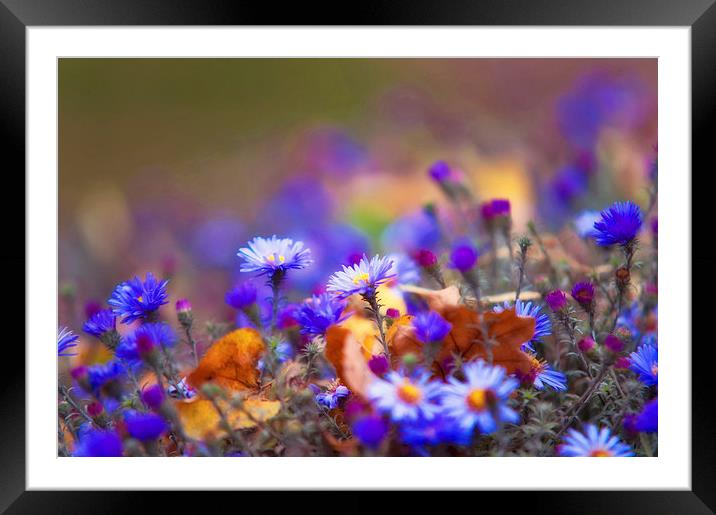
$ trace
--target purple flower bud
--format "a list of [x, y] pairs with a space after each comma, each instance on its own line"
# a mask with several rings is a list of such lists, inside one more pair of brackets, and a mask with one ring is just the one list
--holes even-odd
[[481, 205], [481, 212], [482, 216], [485, 221], [490, 221], [498, 217], [509, 217], [511, 208], [509, 200], [505, 199], [493, 199], [487, 202], [486, 202]]
[[546, 295], [545, 298], [546, 303], [547, 303], [552, 311], [556, 312], [562, 310], [566, 306], [567, 302], [566, 294], [562, 291], [558, 289], [551, 292]]
[[420, 266], [424, 268], [428, 268], [436, 265], [437, 261], [437, 256], [431, 251], [427, 249], [422, 249], [417, 251], [415, 255], [415, 260]]
[[176, 309], [177, 313], [187, 313], [191, 311], [192, 310], [192, 306], [189, 300], [185, 299], [180, 299], [176, 301]]
[[86, 406], [87, 412], [90, 417], [94, 418], [100, 415], [104, 409], [102, 404], [98, 401], [94, 401]]
[[437, 182], [441, 183], [447, 181], [451, 176], [451, 170], [448, 164], [444, 161], [436, 161], [429, 169], [429, 175]]
[[630, 369], [629, 368], [631, 364], [628, 358], [623, 356], [621, 356], [616, 359], [614, 364], [614, 368], [624, 370]]
[[594, 348], [596, 344], [594, 340], [590, 337], [586, 336], [579, 341], [577, 345], [580, 351], [585, 353], [588, 352]]
[[621, 339], [614, 335], [610, 334], [605, 339], [604, 344], [606, 348], [615, 353], [622, 351], [624, 347], [624, 343]]
[[451, 266], [456, 269], [462, 272], [466, 272], [474, 267], [478, 260], [478, 253], [476, 249], [469, 245], [459, 245], [454, 247], [451, 253], [450, 258]]
[[398, 309], [392, 308], [388, 308], [386, 311], [386, 316], [389, 318], [396, 319], [400, 318], [400, 312]]
[[369, 368], [374, 374], [378, 376], [382, 376], [390, 370], [390, 366], [388, 360], [383, 354], [379, 355], [372, 356], [368, 363]]

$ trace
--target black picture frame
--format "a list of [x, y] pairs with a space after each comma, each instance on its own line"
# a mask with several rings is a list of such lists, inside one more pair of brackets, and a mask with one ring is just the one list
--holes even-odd
[[[25, 280], [17, 271], [25, 269], [25, 227], [15, 222], [21, 208], [11, 200], [24, 197], [25, 141], [25, 30], [27, 26], [102, 25], [480, 25], [691, 26], [692, 120], [692, 169], [714, 170], [711, 135], [714, 131], [716, 108], [716, 0], [482, 0], [361, 2], [351, 6], [325, 2], [295, 3], [250, 2], [239, 0], [0, 0], [0, 121], [3, 179], [6, 195], [2, 205], [4, 244], [0, 246], [4, 290], [4, 311], [3, 373], [0, 385], [0, 509], [12, 513], [118, 513], [142, 511], [143, 506], [148, 507], [147, 492], [87, 492], [25, 491], [25, 350], [16, 334], [19, 299]], [[712, 338], [699, 338], [685, 333], [682, 341], [665, 343], [685, 347], [692, 340], [692, 491], [547, 492], [463, 493], [479, 500], [476, 509], [500, 495], [511, 509], [526, 508], [528, 513], [713, 513], [716, 509], [716, 459], [713, 387], [706, 379], [713, 374]], [[702, 249], [692, 253], [692, 277], [699, 277], [699, 291], [712, 291], [716, 252]], [[692, 199], [692, 236], [708, 239], [709, 201]], [[355, 492], [341, 495], [342, 511], [364, 512], [379, 506], [373, 496]], [[187, 511], [195, 494], [183, 492], [161, 493], [161, 509], [168, 513]], [[692, 304], [692, 321], [707, 320], [710, 301], [698, 302], [695, 298], [682, 300]], [[277, 498], [297, 506], [311, 506], [304, 499], [306, 493], [293, 492], [272, 497], [270, 513]], [[404, 499], [403, 512], [424, 501], [425, 494], [416, 492]], [[224, 503], [231, 496], [248, 494], [213, 492], [212, 503]], [[687, 170], [659, 170], [693, 180], [698, 176]], [[702, 196], [708, 193], [709, 187], [699, 189]], [[320, 489], [320, 478], [316, 478], [316, 488]]]

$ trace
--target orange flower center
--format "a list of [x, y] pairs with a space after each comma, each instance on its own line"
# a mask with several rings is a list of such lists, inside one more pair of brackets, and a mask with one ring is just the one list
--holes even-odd
[[610, 457], [613, 455], [610, 451], [602, 449], [597, 449], [593, 451], [590, 454], [591, 457]]
[[422, 397], [422, 392], [418, 387], [411, 383], [407, 382], [398, 387], [397, 394], [400, 399], [404, 402], [410, 404], [417, 404]]
[[656, 363], [654, 363], [651, 368], [651, 371], [654, 376], [657, 376], [658, 374], [658, 364]]
[[473, 389], [468, 395], [466, 400], [468, 405], [472, 410], [476, 411], [480, 411], [484, 410], [487, 405], [487, 391], [483, 389]]

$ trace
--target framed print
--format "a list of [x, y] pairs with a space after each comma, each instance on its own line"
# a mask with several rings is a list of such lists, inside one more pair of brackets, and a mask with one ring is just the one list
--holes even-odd
[[[1, 6], [5, 140], [15, 168], [25, 169], [26, 213], [23, 245], [7, 245], [3, 260], [14, 281], [24, 248], [26, 347], [9, 346], [3, 403], [3, 505], [10, 513], [131, 509], [143, 490], [161, 490], [167, 509], [183, 509], [180, 490], [517, 490], [509, 502], [534, 506], [534, 496], [549, 497], [550, 511], [708, 513], [714, 507], [712, 421], [708, 385], [699, 384], [710, 361], [692, 326], [705, 305], [692, 300], [691, 276], [707, 286], [711, 256], [692, 254], [692, 225], [710, 218], [692, 214], [691, 186], [692, 168], [705, 160], [713, 107], [716, 8], [707, 1], [655, 6], [623, 1], [566, 10], [553, 2], [482, 4], [379, 6], [347, 21], [221, 2], [141, 5], [128, 3], [5, 2]], [[15, 328], [16, 296], [11, 294], [6, 324]], [[346, 498], [367, 509], [370, 501], [358, 491]], [[46, 349], [54, 331], [58, 352]]]

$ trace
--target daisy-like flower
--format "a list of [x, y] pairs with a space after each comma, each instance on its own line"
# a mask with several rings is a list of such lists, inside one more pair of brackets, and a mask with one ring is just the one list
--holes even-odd
[[548, 388], [558, 391], [566, 391], [567, 387], [567, 379], [565, 374], [552, 368], [548, 363], [538, 358], [534, 354], [530, 354], [530, 371], [526, 374], [518, 371], [516, 375], [522, 382], [532, 384], [536, 389], [541, 390]]
[[590, 424], [586, 425], [584, 434], [574, 429], [570, 429], [559, 448], [559, 455], [569, 457], [625, 457], [634, 456], [634, 452], [628, 445], [621, 442], [617, 436], [612, 435], [610, 429], [605, 427], [600, 430], [595, 425]]
[[601, 246], [609, 246], [617, 244], [624, 246], [633, 241], [642, 225], [642, 214], [640, 208], [634, 203], [629, 201], [625, 202], [617, 202], [605, 210], [601, 212], [601, 219], [593, 224], [596, 232], [595, 239], [597, 244]]
[[167, 303], [167, 280], [158, 281], [151, 272], [147, 272], [144, 283], [138, 276], [116, 286], [110, 298], [107, 302], [113, 309], [114, 315], [123, 316], [122, 322], [127, 324], [139, 319], [147, 318], [162, 305]]
[[279, 238], [274, 234], [271, 238], [255, 237], [247, 246], [240, 249], [237, 255], [245, 261], [240, 268], [240, 272], [256, 272], [260, 275], [267, 275], [273, 278], [277, 273], [281, 277], [288, 269], [303, 269], [312, 263], [310, 248], [304, 248], [304, 243], [300, 241], [295, 241], [289, 238]]
[[442, 389], [442, 384], [436, 381], [431, 381], [429, 371], [419, 371], [409, 376], [403, 375], [395, 371], [391, 371], [382, 379], [375, 379], [368, 388], [367, 396], [378, 410], [389, 414], [393, 421], [416, 420], [420, 417], [428, 420], [434, 417], [440, 410], [437, 401]]
[[59, 329], [57, 340], [58, 352], [58, 356], [68, 357], [78, 355], [74, 352], [69, 352], [69, 348], [70, 349], [77, 346], [77, 342], [79, 337], [66, 327], [63, 327]]
[[304, 302], [298, 309], [296, 313], [296, 319], [301, 327], [300, 333], [311, 336], [324, 335], [330, 326], [339, 323], [348, 317], [344, 312], [346, 306], [345, 302], [325, 293], [317, 296], [315, 295], [310, 299]]
[[125, 372], [125, 368], [117, 361], [113, 360], [105, 364], [94, 365], [87, 367], [87, 376], [89, 384], [93, 392], [97, 392], [102, 388], [110, 383], [120, 380], [123, 376]]
[[571, 291], [571, 295], [579, 305], [588, 311], [591, 309], [594, 298], [595, 291], [593, 283], [586, 282], [579, 282], [574, 285]]
[[453, 326], [440, 315], [434, 311], [426, 312], [420, 313], [413, 318], [411, 322], [415, 333], [415, 337], [422, 343], [428, 344], [442, 341], [449, 333]]
[[552, 311], [557, 312], [563, 309], [567, 304], [567, 300], [566, 295], [562, 290], [557, 289], [549, 293], [544, 297], [545, 301], [548, 305]]
[[[534, 343], [540, 341], [543, 337], [551, 335], [552, 324], [550, 318], [547, 314], [542, 312], [542, 306], [528, 302], [517, 300], [515, 303], [515, 311], [518, 316], [527, 317], [531, 317], [535, 319], [535, 330], [531, 339], [523, 344], [521, 348], [523, 351], [528, 350], [535, 353]], [[499, 313], [507, 309], [511, 309], [512, 303], [507, 301], [501, 306], [494, 306], [493, 311]]]
[[482, 433], [488, 434], [496, 431], [501, 423], [516, 423], [519, 419], [519, 415], [506, 404], [509, 396], [518, 386], [518, 380], [506, 376], [505, 369], [499, 366], [492, 366], [480, 360], [464, 365], [463, 370], [466, 379], [464, 383], [453, 377], [449, 377], [449, 384], [445, 387], [442, 399], [443, 409], [443, 414], [454, 419], [466, 430], [472, 430], [476, 425]]
[[410, 445], [417, 449], [418, 453], [427, 455], [427, 453], [422, 453], [420, 448], [424, 446], [433, 446], [441, 444], [446, 444], [469, 445], [472, 438], [472, 431], [466, 430], [452, 419], [439, 415], [429, 420], [419, 419], [415, 421], [407, 421], [401, 424], [400, 429], [401, 440], [406, 444]]
[[354, 294], [369, 295], [373, 295], [377, 286], [384, 283], [395, 276], [391, 272], [392, 262], [388, 257], [376, 255], [369, 260], [365, 254], [360, 262], [349, 267], [343, 265], [342, 270], [337, 272], [332, 275], [328, 282], [326, 290], [330, 293], [340, 298], [345, 298]]
[[116, 327], [116, 317], [111, 309], [102, 309], [93, 314], [83, 325], [83, 331], [100, 339], [107, 333], [115, 331]]
[[648, 386], [653, 386], [658, 384], [658, 348], [650, 343], [647, 343], [640, 346], [636, 352], [632, 352], [629, 357], [630, 369], [637, 374], [641, 382]]
[[123, 337], [115, 352], [117, 357], [130, 362], [140, 361], [141, 357], [137, 344], [140, 338], [146, 338], [151, 342], [153, 346], [162, 347], [171, 347], [176, 343], [177, 338], [171, 327], [167, 323], [160, 322], [158, 323], [148, 323], [144, 324], [131, 333]]

